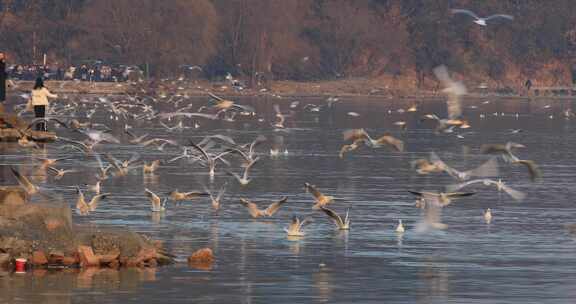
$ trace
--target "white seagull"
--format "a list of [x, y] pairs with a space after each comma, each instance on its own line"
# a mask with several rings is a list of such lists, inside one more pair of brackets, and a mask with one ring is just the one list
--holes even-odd
[[452, 14], [459, 14], [459, 13], [468, 15], [474, 18], [475, 19], [473, 22], [479, 25], [483, 26], [487, 26], [487, 21], [493, 19], [498, 18], [502, 18], [510, 20], [514, 20], [514, 17], [510, 15], [504, 14], [497, 14], [482, 18], [478, 16], [473, 12], [469, 10], [463, 9], [451, 9]]

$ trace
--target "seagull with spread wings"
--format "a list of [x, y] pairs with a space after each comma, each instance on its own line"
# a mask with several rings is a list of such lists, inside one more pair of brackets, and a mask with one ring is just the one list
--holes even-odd
[[289, 237], [300, 237], [305, 235], [305, 234], [302, 230], [302, 228], [309, 224], [311, 222], [311, 218], [307, 217], [302, 220], [296, 216], [293, 216], [291, 223], [287, 228], [283, 228]]
[[341, 230], [349, 230], [350, 228], [350, 221], [349, 214], [350, 208], [347, 208], [345, 215], [345, 217], [343, 218], [333, 210], [322, 206], [321, 205], [320, 210], [321, 210], [332, 219], [336, 226]]
[[306, 190], [312, 194], [315, 200], [315, 205], [314, 203], [313, 209], [320, 209], [320, 208], [325, 206], [334, 201], [334, 197], [325, 195], [317, 189], [315, 185], [312, 185], [308, 183], [304, 184]]
[[421, 233], [429, 229], [427, 228], [439, 229], [443, 229], [447, 228], [447, 225], [441, 222], [441, 209], [451, 203], [454, 198], [464, 197], [473, 195], [476, 193], [468, 192], [456, 192], [452, 193], [436, 192], [424, 192], [408, 191], [417, 197], [417, 206], [424, 210], [422, 219], [416, 226], [416, 231]]
[[93, 212], [97, 209], [99, 201], [109, 195], [110, 195], [110, 193], [98, 194], [92, 197], [91, 201], [87, 203], [84, 194], [80, 188], [76, 187], [78, 195], [78, 197], [76, 203], [76, 212], [80, 215], [87, 215], [91, 212]]
[[167, 198], [162, 199], [155, 193], [146, 188], [145, 187], [145, 192], [151, 204], [151, 211], [154, 212], [162, 212], [166, 210], [166, 206]]
[[474, 20], [473, 22], [479, 25], [483, 26], [487, 26], [487, 21], [499, 18], [501, 19], [514, 20], [514, 17], [510, 15], [504, 14], [497, 14], [491, 15], [487, 17], [480, 17], [473, 12], [469, 10], [465, 9], [451, 9], [452, 14], [464, 14], [472, 17]]
[[248, 208], [248, 211], [253, 218], [264, 217], [270, 217], [274, 215], [278, 211], [282, 205], [286, 203], [288, 199], [287, 197], [283, 197], [278, 201], [272, 203], [265, 209], [259, 209], [257, 204], [253, 202], [243, 198], [240, 199], [241, 204]]
[[446, 186], [446, 190], [451, 192], [458, 191], [463, 188], [475, 184], [480, 184], [486, 186], [495, 186], [499, 192], [504, 191], [514, 199], [518, 201], [522, 201], [526, 197], [525, 193], [514, 189], [508, 186], [500, 179], [496, 180], [488, 179], [477, 179], [458, 184]]

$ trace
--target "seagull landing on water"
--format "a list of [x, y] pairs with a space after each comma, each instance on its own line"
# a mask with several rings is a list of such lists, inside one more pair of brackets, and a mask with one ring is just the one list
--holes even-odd
[[304, 218], [306, 219], [301, 220], [297, 217], [293, 215], [292, 221], [288, 228], [284, 228], [285, 231], [289, 237], [300, 237], [305, 235], [305, 234], [302, 230], [302, 228], [311, 222], [311, 218], [309, 217]]
[[497, 14], [482, 18], [478, 16], [473, 12], [469, 10], [463, 9], [451, 9], [452, 14], [465, 14], [470, 16], [474, 18], [475, 19], [473, 22], [479, 25], [483, 26], [487, 26], [487, 21], [492, 19], [501, 18], [510, 20], [514, 20], [514, 17], [510, 15], [504, 14]]
[[396, 227], [395, 232], [401, 234], [405, 232], [405, 228], [403, 224], [401, 218], [400, 220], [399, 218], [398, 223]]
[[347, 208], [346, 212], [345, 217], [341, 217], [341, 216], [331, 209], [326, 208], [322, 206], [319, 206], [320, 210], [321, 210], [332, 219], [334, 223], [339, 229], [340, 230], [349, 230], [350, 228], [350, 221], [349, 214], [350, 208]]
[[168, 199], [167, 198], [161, 199], [158, 195], [146, 188], [145, 187], [145, 192], [151, 204], [151, 211], [154, 212], [164, 212], [166, 209], [166, 203]]
[[483, 215], [484, 219], [487, 224], [490, 224], [492, 219], [492, 215], [491, 210], [489, 207], [488, 209], [486, 209]]

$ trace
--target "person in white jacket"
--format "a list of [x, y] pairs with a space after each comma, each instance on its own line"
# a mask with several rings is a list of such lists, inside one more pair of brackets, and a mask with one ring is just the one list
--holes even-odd
[[[48, 89], [44, 87], [43, 79], [40, 77], [38, 77], [31, 93], [31, 102], [34, 109], [35, 117], [38, 118], [45, 118], [46, 107], [48, 106], [48, 98], [55, 98], [59, 97], [55, 94], [52, 94]], [[36, 131], [47, 131], [46, 125], [46, 121], [42, 121], [36, 124]]]

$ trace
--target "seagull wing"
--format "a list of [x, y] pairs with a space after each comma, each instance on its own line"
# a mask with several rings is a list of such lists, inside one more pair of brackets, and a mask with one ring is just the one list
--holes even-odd
[[207, 192], [192, 191], [184, 193], [185, 198], [188, 199], [192, 199], [201, 196], [207, 196], [211, 195]]
[[390, 135], [385, 135], [376, 140], [380, 144], [386, 144], [392, 146], [396, 151], [400, 152], [404, 151], [404, 142]]
[[247, 178], [249, 171], [259, 159], [259, 157], [256, 158], [247, 165], [244, 172], [244, 178]]
[[350, 129], [352, 130], [347, 130], [343, 132], [343, 137], [344, 141], [346, 141], [350, 140], [355, 141], [359, 139], [365, 140], [368, 136], [365, 130], [363, 129]]
[[502, 18], [510, 20], [514, 20], [514, 17], [510, 15], [504, 14], [494, 14], [496, 15], [492, 15], [485, 18], [486, 21], [497, 18]]
[[336, 212], [331, 209], [321, 206], [320, 209], [333, 220], [338, 227], [342, 227], [346, 225], [345, 224], [342, 219]]
[[241, 204], [248, 208], [248, 211], [252, 217], [256, 218], [262, 215], [263, 211], [259, 210], [256, 204], [252, 202], [242, 198], [240, 200]]
[[223, 101], [224, 99], [214, 94], [209, 92], [208, 95], [213, 98], [220, 101]]
[[206, 162], [206, 163], [210, 163], [212, 160], [212, 158], [208, 155], [206, 151], [196, 144], [190, 140], [189, 141], [190, 145], [196, 150], [201, 153], [201, 154], [204, 158]]
[[452, 198], [453, 197], [462, 197], [471, 196], [477, 193], [473, 192], [448, 192], [450, 193], [445, 193], [448, 197]]
[[455, 171], [450, 172], [448, 171], [453, 170], [452, 168], [448, 166], [445, 162], [441, 160], [439, 156], [434, 152], [430, 152], [430, 163], [438, 168], [438, 169], [446, 171], [449, 174], [457, 172]]
[[110, 153], [106, 153], [105, 156], [105, 157], [113, 167], [114, 167], [118, 170], [121, 170], [122, 168], [122, 162], [120, 161], [112, 155]]
[[323, 195], [315, 186], [308, 183], [305, 183], [305, 186], [308, 191], [317, 199], [321, 198]]
[[465, 9], [451, 9], [451, 13], [454, 14], [459, 14], [459, 13], [468, 15], [476, 19], [480, 19], [475, 13], [469, 10]]
[[79, 141], [77, 141], [73, 140], [59, 136], [58, 135], [57, 139], [62, 141], [67, 142], [73, 145], [78, 147], [85, 153], [91, 149], [84, 143]]
[[225, 135], [217, 134], [216, 135], [212, 135], [207, 137], [207, 138], [212, 139], [217, 139], [221, 141], [226, 145], [228, 145], [237, 146], [236, 142], [230, 137]]
[[127, 160], [128, 165], [129, 165], [139, 160], [140, 158], [140, 154], [137, 153], [133, 153], [128, 161]]
[[161, 205], [161, 201], [160, 197], [153, 192], [146, 188], [145, 187], [145, 191], [147, 196], [152, 204], [153, 208], [154, 209], [158, 209]]
[[282, 199], [269, 205], [266, 209], [265, 212], [268, 216], [271, 216], [275, 214], [283, 204], [287, 202], [288, 198], [287, 197], [283, 197]]
[[424, 193], [422, 192], [420, 192], [408, 190], [408, 192], [419, 197], [422, 197]]
[[106, 196], [110, 195], [110, 193], [107, 193], [103, 194], [95, 195], [88, 204], [89, 208], [91, 212], [96, 210], [99, 202], [100, 200], [105, 198]]
[[434, 68], [433, 72], [444, 87], [443, 91], [447, 93], [449, 97], [447, 100], [447, 109], [449, 119], [454, 119], [462, 115], [462, 110], [460, 96], [461, 96], [467, 93], [465, 86], [460, 82], [455, 81], [450, 77], [446, 66], [442, 65]]
[[312, 218], [313, 217], [308, 216], [301, 221], [299, 221], [299, 229], [300, 229], [311, 223], [313, 221]]
[[11, 166], [11, 170], [18, 182], [21, 186], [27, 193], [27, 194], [31, 195], [37, 192], [37, 186], [36, 186], [29, 181], [25, 176], [21, 175], [19, 171], [12, 167]]
[[526, 166], [529, 172], [531, 180], [534, 181], [538, 178], [542, 176], [542, 174], [535, 162], [530, 160], [519, 160], [514, 163], [519, 164]]
[[493, 157], [487, 161], [483, 164], [476, 168], [465, 172], [468, 177], [474, 176], [477, 177], [491, 177], [498, 176], [499, 174], [499, 170], [498, 163], [495, 157]]
[[56, 175], [60, 174], [60, 170], [57, 169], [53, 167], [49, 166], [46, 168], [52, 173]]
[[251, 143], [249, 149], [249, 153], [250, 155], [253, 154], [255, 146], [261, 143], [266, 141], [268, 139], [264, 136], [262, 135], [258, 135], [255, 140]]
[[349, 144], [346, 144], [342, 146], [339, 153], [339, 158], [343, 158], [345, 153], [355, 150], [357, 147], [357, 145], [353, 144], [347, 145]]
[[94, 153], [94, 155], [98, 163], [99, 167], [99, 168], [103, 173], [107, 171], [107, 170], [104, 166], [99, 153]]
[[525, 193], [514, 189], [506, 185], [504, 185], [503, 184], [502, 189], [514, 199], [518, 201], [523, 201], [526, 196], [526, 194]]
[[[100, 132], [100, 141], [102, 141], [112, 143], [120, 144], [120, 140], [108, 133], [104, 132]], [[91, 138], [93, 137], [89, 135], [90, 139]]]
[[125, 130], [125, 133], [132, 137], [134, 139], [138, 138], [137, 136], [132, 133], [128, 130]]
[[232, 106], [246, 112], [251, 112], [251, 113], [255, 112], [255, 109], [253, 107], [246, 105], [242, 105], [234, 103]]
[[76, 210], [77, 214], [82, 215], [88, 215], [90, 211], [90, 208], [86, 203], [84, 199], [84, 194], [83, 196], [82, 192], [79, 192], [79, 197], [78, 195], [76, 206]]
[[450, 185], [446, 186], [446, 192], [454, 192], [459, 191], [459, 190], [472, 184], [481, 183], [485, 183], [486, 181], [486, 179], [475, 179], [477, 180], [473, 180], [457, 184]]

